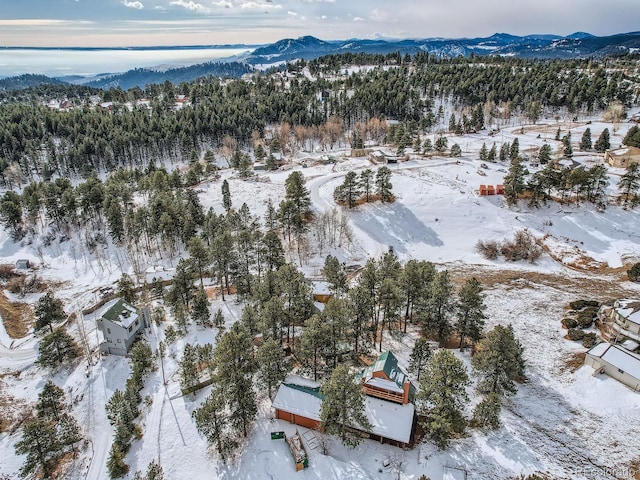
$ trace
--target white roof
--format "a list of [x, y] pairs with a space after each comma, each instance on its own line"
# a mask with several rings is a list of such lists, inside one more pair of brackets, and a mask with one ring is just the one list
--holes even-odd
[[630, 352], [618, 345], [614, 345], [604, 342], [597, 345], [587, 352], [589, 354], [600, 358], [614, 367], [619, 369], [635, 378], [640, 380], [640, 355], [635, 354]]
[[[415, 409], [413, 404], [399, 404], [367, 396], [365, 402], [365, 415], [373, 427], [369, 432], [389, 439], [409, 443], [412, 429]], [[273, 407], [285, 411], [311, 419], [319, 421], [322, 402], [320, 398], [303, 391], [282, 384], [279, 389], [272, 403]]]
[[615, 302], [614, 307], [617, 313], [631, 322], [638, 324], [640, 324], [640, 300], [634, 299], [620, 299]]
[[409, 443], [412, 429], [415, 409], [413, 404], [409, 403], [404, 405], [367, 396], [365, 403], [365, 412], [369, 421], [373, 426], [370, 432], [386, 438], [406, 443]]
[[640, 347], [639, 343], [633, 340], [629, 339], [621, 343], [621, 346], [630, 351], [634, 351]]
[[402, 393], [405, 391], [398, 386], [395, 382], [381, 378], [376, 377], [372, 377], [366, 381], [366, 384], [375, 387], [382, 388], [386, 390]]
[[282, 383], [271, 405], [275, 408], [311, 419], [320, 421], [320, 413], [322, 401], [321, 399], [305, 392], [292, 388]]

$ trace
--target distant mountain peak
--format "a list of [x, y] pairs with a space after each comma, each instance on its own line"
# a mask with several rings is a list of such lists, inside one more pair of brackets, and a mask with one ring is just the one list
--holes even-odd
[[595, 38], [595, 35], [593, 35], [587, 32], [578, 31], [566, 36], [565, 38], [572, 39], [574, 39]]

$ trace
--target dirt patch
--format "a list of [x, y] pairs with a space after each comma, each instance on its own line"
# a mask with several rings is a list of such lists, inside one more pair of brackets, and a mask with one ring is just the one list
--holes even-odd
[[567, 358], [563, 366], [563, 369], [568, 371], [572, 373], [576, 371], [579, 368], [584, 365], [586, 353], [582, 352], [583, 353], [577, 353], [572, 355]]
[[630, 296], [634, 296], [634, 292], [622, 286], [619, 282], [619, 274], [591, 276], [574, 276], [550, 273], [504, 270], [498, 270], [489, 266], [479, 265], [447, 265], [446, 267], [451, 274], [452, 281], [457, 285], [461, 285], [469, 278], [474, 276], [482, 283], [485, 288], [491, 288], [500, 285], [510, 290], [535, 288], [535, 285], [543, 285], [555, 288], [576, 295], [576, 298], [591, 298], [601, 301], [616, 298], [624, 298]]
[[0, 289], [0, 315], [3, 321], [5, 329], [10, 337], [14, 339], [24, 338], [29, 332], [33, 325], [34, 319], [33, 310], [28, 304], [19, 302], [11, 302]]
[[23, 400], [19, 400], [13, 397], [6, 392], [2, 383], [0, 383], [0, 433], [9, 432], [14, 433], [30, 415], [31, 407]]

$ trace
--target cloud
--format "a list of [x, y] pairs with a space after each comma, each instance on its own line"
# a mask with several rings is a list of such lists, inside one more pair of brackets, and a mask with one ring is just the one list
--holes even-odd
[[205, 12], [209, 10], [208, 8], [201, 4], [195, 2], [191, 0], [187, 1], [183, 0], [170, 1], [169, 5], [174, 6], [179, 6], [192, 11]]
[[289, 16], [296, 17], [298, 16], [298, 13], [292, 11], [288, 11], [287, 13]]
[[280, 9], [283, 7], [278, 4], [274, 4], [270, 1], [265, 2], [259, 1], [258, 2], [252, 1], [244, 2], [240, 5], [242, 9]]
[[17, 27], [37, 27], [60, 26], [67, 26], [80, 24], [81, 25], [93, 24], [95, 22], [83, 20], [78, 20], [74, 21], [70, 20], [50, 19], [0, 19], [0, 26]]
[[365, 20], [364, 18], [360, 17], [354, 17], [353, 20], [355, 22], [364, 22]]
[[140, 1], [136, 1], [122, 0], [122, 4], [126, 7], [141, 10], [145, 7], [144, 6]]
[[228, 0], [220, 0], [216, 2], [212, 2], [213, 5], [218, 7], [231, 8], [233, 7], [233, 4]]

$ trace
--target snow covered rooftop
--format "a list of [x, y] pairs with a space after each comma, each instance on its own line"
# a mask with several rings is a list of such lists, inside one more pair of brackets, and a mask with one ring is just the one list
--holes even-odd
[[[403, 405], [367, 396], [365, 402], [365, 413], [372, 426], [370, 433], [389, 439], [409, 444], [411, 437], [415, 408], [411, 403]], [[310, 392], [308, 388], [299, 388], [295, 385], [282, 384], [279, 389], [272, 403], [273, 407], [288, 412], [314, 420], [320, 420], [320, 415], [322, 399]]]
[[631, 322], [638, 324], [640, 324], [640, 300], [636, 299], [620, 299], [615, 302], [614, 307], [617, 313]]
[[322, 401], [319, 397], [313, 395], [302, 390], [297, 389], [292, 386], [283, 383], [279, 388], [275, 398], [272, 403], [272, 407], [314, 420], [320, 420], [320, 413]]
[[398, 386], [395, 382], [381, 378], [373, 377], [368, 380], [365, 383], [370, 386], [375, 387], [382, 388], [386, 390], [402, 393], [405, 391]]
[[119, 323], [127, 328], [133, 324], [138, 317], [138, 313], [137, 309], [120, 298], [117, 298], [106, 303], [100, 311], [97, 318], [104, 318], [115, 323]]
[[600, 358], [614, 367], [619, 369], [637, 379], [640, 379], [640, 355], [635, 354], [630, 352], [618, 345], [614, 345], [604, 342], [597, 345], [587, 352], [589, 355]]

